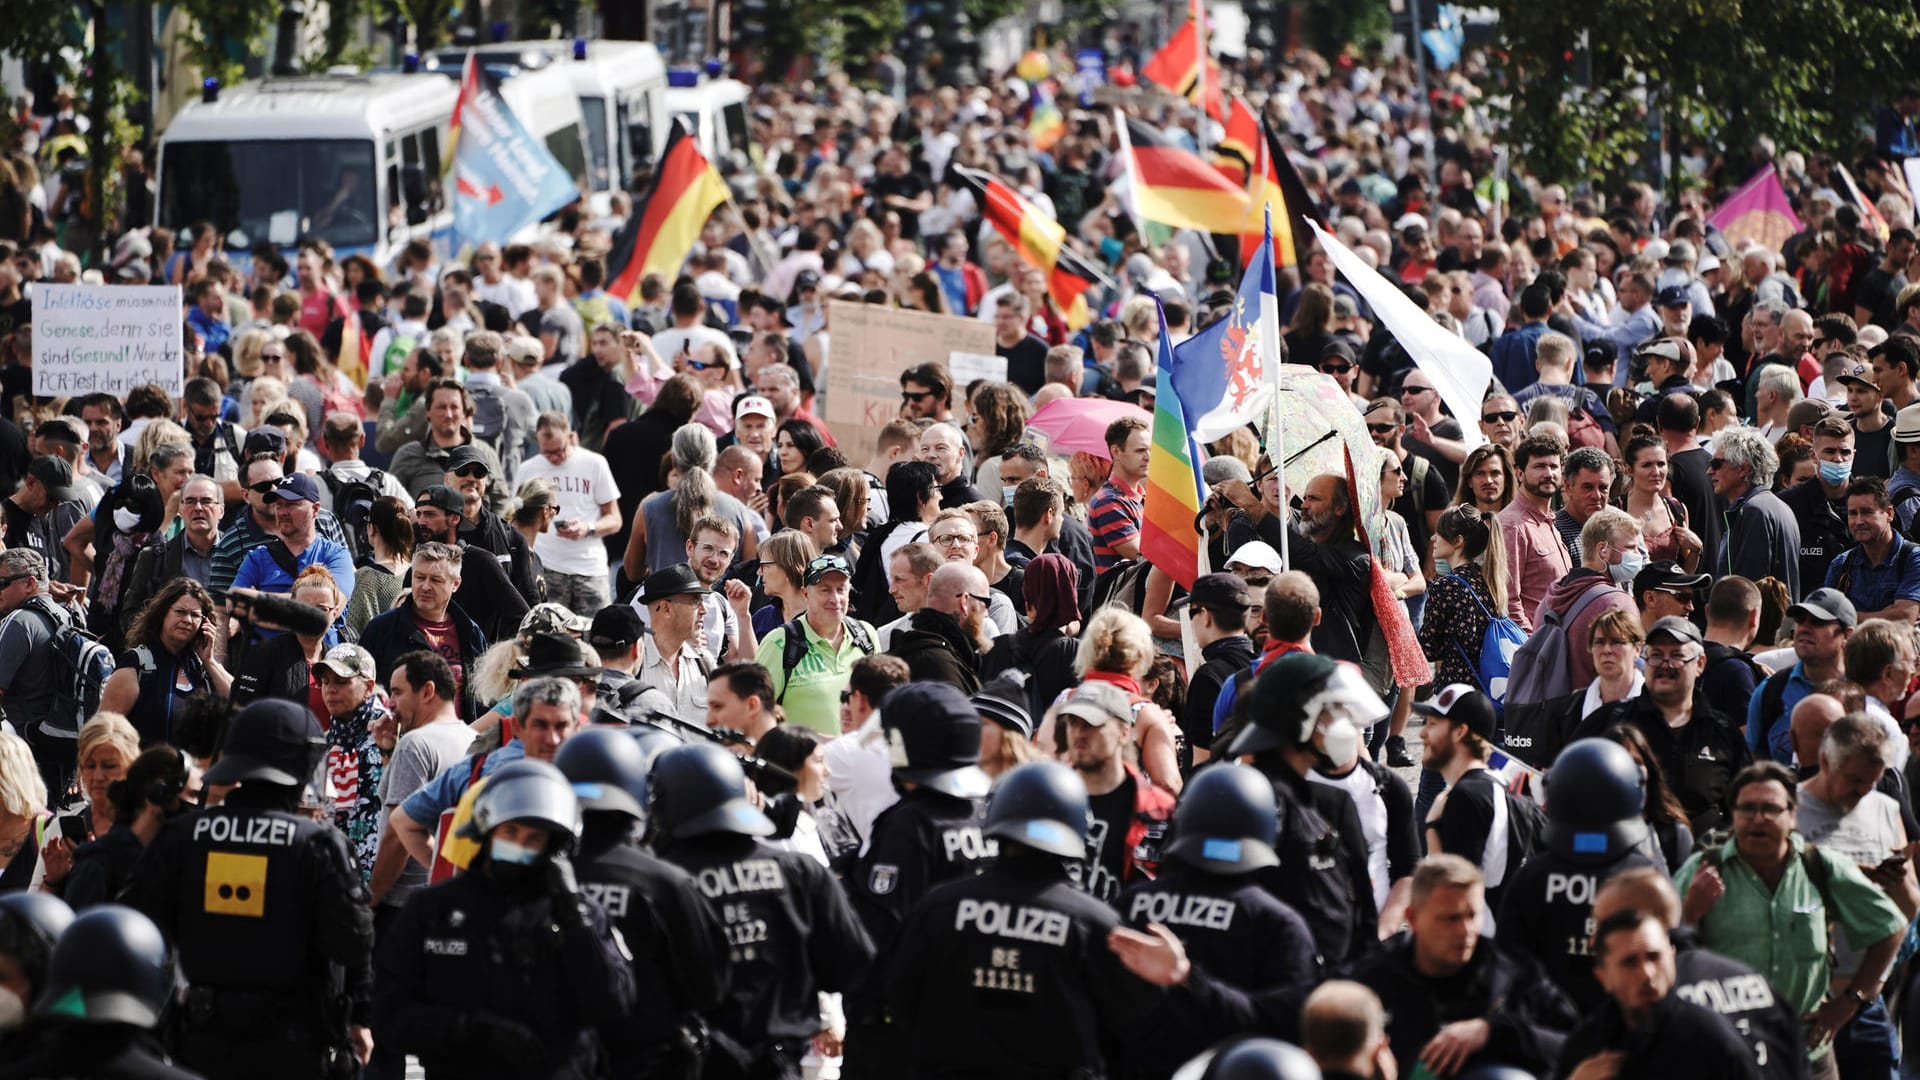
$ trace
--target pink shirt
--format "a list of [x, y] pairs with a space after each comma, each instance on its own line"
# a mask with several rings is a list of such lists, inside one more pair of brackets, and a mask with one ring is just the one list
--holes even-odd
[[1508, 564], [1508, 615], [1527, 630], [1534, 629], [1536, 613], [1552, 585], [1572, 569], [1571, 558], [1554, 525], [1552, 511], [1538, 509], [1523, 495], [1519, 495], [1498, 516]]

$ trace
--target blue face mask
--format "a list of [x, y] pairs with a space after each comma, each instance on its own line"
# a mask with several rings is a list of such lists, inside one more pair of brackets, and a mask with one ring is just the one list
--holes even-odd
[[1818, 473], [1821, 480], [1829, 486], [1839, 486], [1844, 484], [1849, 480], [1851, 467], [1849, 462], [1837, 462], [1821, 461], [1818, 465]]
[[1002, 500], [1004, 509], [1010, 511], [1013, 509], [1016, 486], [1002, 486]]
[[489, 856], [494, 863], [518, 866], [530, 865], [537, 861], [542, 853], [538, 850], [526, 847], [501, 837], [495, 837], [490, 841]]
[[1612, 564], [1609, 568], [1613, 581], [1623, 587], [1630, 587], [1635, 577], [1646, 566], [1647, 554], [1643, 549], [1629, 549], [1620, 552], [1622, 561]]

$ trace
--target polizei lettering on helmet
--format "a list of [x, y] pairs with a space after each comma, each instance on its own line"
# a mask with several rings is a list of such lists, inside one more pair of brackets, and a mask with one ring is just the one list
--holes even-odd
[[700, 890], [710, 899], [725, 896], [785, 891], [786, 885], [778, 862], [770, 859], [749, 859], [718, 867], [700, 870], [695, 876]]
[[1234, 901], [1202, 896], [1187, 896], [1171, 893], [1142, 893], [1133, 897], [1128, 917], [1130, 922], [1141, 923], [1152, 921], [1171, 926], [1187, 926], [1224, 932], [1230, 930], [1236, 908]]
[[1071, 925], [1069, 917], [1061, 912], [1023, 906], [1016, 907], [1000, 901], [964, 899], [959, 902], [954, 926], [955, 932], [971, 930], [976, 933], [1058, 947], [1066, 944]]
[[295, 840], [296, 824], [292, 819], [261, 817], [239, 817], [214, 813], [204, 814], [195, 821], [193, 833], [195, 841], [205, 840], [215, 843], [266, 846], [291, 846]]

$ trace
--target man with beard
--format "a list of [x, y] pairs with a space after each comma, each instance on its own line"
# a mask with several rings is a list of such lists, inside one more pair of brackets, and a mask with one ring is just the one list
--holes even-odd
[[[736, 579], [723, 580], [737, 549], [739, 534], [734, 524], [709, 513], [696, 519], [686, 545], [686, 562], [707, 592], [702, 598], [704, 641], [695, 642], [716, 660], [736, 660], [753, 656], [759, 645], [747, 607], [752, 593], [745, 583]], [[651, 611], [636, 596], [632, 603], [644, 623], [650, 623]]]
[[464, 611], [477, 613], [487, 641], [502, 641], [514, 637], [529, 606], [513, 586], [500, 562], [488, 552], [459, 538], [468, 504], [459, 493], [444, 485], [433, 485], [416, 498], [414, 515], [416, 544], [435, 542], [450, 545], [462, 553], [453, 601]]
[[[1326, 473], [1311, 480], [1302, 495], [1299, 523], [1289, 528], [1288, 542], [1293, 567], [1304, 571], [1312, 578], [1320, 596], [1321, 618], [1311, 633], [1312, 652], [1356, 664], [1362, 663], [1371, 635], [1372, 609], [1370, 595], [1371, 559], [1355, 535], [1353, 503], [1344, 478]], [[1280, 505], [1286, 505], [1286, 492], [1280, 492]], [[1270, 515], [1267, 520], [1278, 521], [1278, 515]]]
[[1521, 483], [1515, 498], [1498, 516], [1508, 561], [1508, 615], [1524, 629], [1533, 629], [1540, 605], [1553, 585], [1571, 570], [1574, 564], [1555, 526], [1553, 503], [1561, 488], [1563, 448], [1555, 438], [1533, 435], [1521, 441], [1514, 453], [1515, 468]]
[[983, 640], [992, 641], [986, 614], [990, 589], [982, 572], [964, 561], [941, 564], [932, 576], [924, 605], [911, 616], [909, 625], [894, 632], [887, 652], [906, 661], [915, 682], [929, 681], [949, 683], [969, 695], [979, 691], [979, 651]]
[[503, 567], [507, 579], [524, 604], [529, 607], [546, 599], [546, 591], [533, 554], [521, 533], [502, 519], [490, 506], [489, 487], [498, 482], [492, 462], [473, 445], [453, 447], [446, 455], [446, 470], [440, 483], [461, 495], [462, 506], [459, 536], [462, 543], [488, 553]]
[[1730, 782], [1752, 760], [1738, 730], [1696, 690], [1705, 665], [1705, 646], [1700, 630], [1684, 618], [1662, 617], [1648, 629], [1645, 648], [1646, 684], [1643, 694], [1597, 709], [1573, 731], [1572, 740], [1601, 736], [1617, 722], [1637, 727], [1652, 749], [1667, 783], [1687, 812], [1694, 835], [1701, 836], [1726, 824]]

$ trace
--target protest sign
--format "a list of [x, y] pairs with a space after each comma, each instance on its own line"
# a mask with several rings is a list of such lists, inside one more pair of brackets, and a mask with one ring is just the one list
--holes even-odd
[[[850, 462], [859, 467], [872, 456], [878, 429], [901, 415], [900, 373], [911, 366], [936, 361], [946, 365], [953, 354], [994, 355], [994, 325], [980, 320], [836, 300], [830, 302], [831, 360], [827, 375], [825, 419]], [[953, 392], [957, 398], [965, 383], [957, 381]]]
[[996, 354], [979, 354], [956, 351], [948, 356], [948, 365], [956, 388], [963, 388], [978, 380], [1001, 382], [1007, 381], [1008, 369], [1008, 360]]
[[155, 384], [176, 398], [183, 392], [182, 290], [177, 286], [120, 286], [40, 283], [33, 291], [33, 393], [37, 396], [66, 397], [105, 392], [123, 399], [133, 386]]

